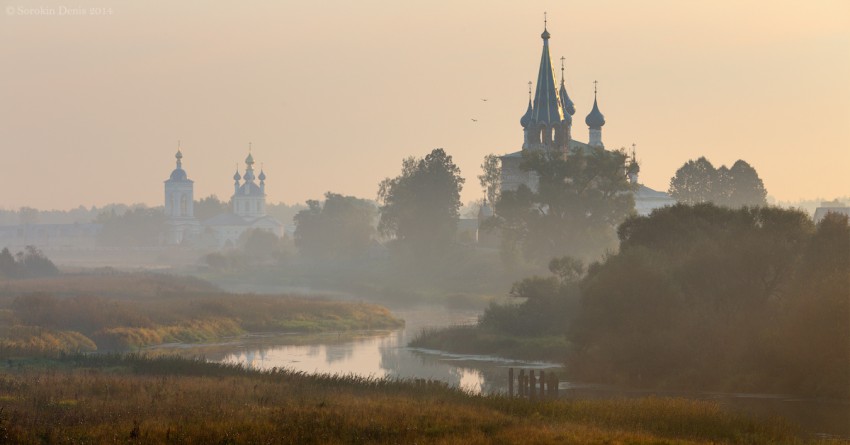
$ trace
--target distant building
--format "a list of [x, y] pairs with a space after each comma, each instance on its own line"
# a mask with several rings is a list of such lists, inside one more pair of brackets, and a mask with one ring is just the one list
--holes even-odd
[[284, 225], [266, 214], [265, 173], [261, 170], [258, 176], [254, 175], [254, 160], [250, 151], [245, 161], [246, 167], [244, 176], [237, 170], [233, 177], [234, 181], [234, 193], [231, 199], [231, 210], [200, 222], [193, 216], [193, 181], [189, 180], [186, 173], [182, 168], [182, 154], [178, 149], [177, 156], [177, 167], [165, 183], [166, 244], [172, 245], [184, 243], [195, 243], [213, 244], [218, 247], [234, 247], [244, 232], [253, 229], [259, 229], [269, 231], [279, 237], [283, 237]]
[[814, 222], [818, 223], [824, 219], [828, 213], [832, 213], [841, 214], [850, 217], [850, 208], [844, 203], [834, 200], [835, 201], [822, 202], [820, 207], [815, 210], [814, 217]]
[[[520, 120], [524, 136], [521, 150], [501, 156], [501, 191], [515, 190], [521, 185], [525, 185], [532, 190], [537, 190], [539, 179], [536, 173], [522, 170], [520, 166], [524, 152], [535, 151], [543, 151], [563, 156], [567, 156], [578, 151], [589, 152], [606, 150], [602, 138], [602, 128], [606, 122], [604, 116], [599, 109], [596, 88], [594, 88], [594, 101], [591, 111], [584, 119], [589, 131], [588, 144], [572, 139], [572, 122], [576, 109], [566, 90], [565, 84], [564, 67], [562, 58], [560, 86], [556, 85], [554, 70], [551, 61], [549, 49], [550, 34], [545, 27], [541, 37], [543, 41], [543, 49], [537, 79], [536, 89], [532, 97], [532, 85], [529, 81], [529, 98], [527, 110]], [[631, 181], [637, 188], [634, 194], [636, 209], [639, 214], [644, 215], [649, 214], [653, 209], [676, 203], [667, 193], [654, 190], [638, 182], [638, 171], [637, 162], [633, 154], [631, 164], [624, 167]]]
[[194, 217], [193, 206], [194, 201], [193, 194], [193, 182], [182, 167], [182, 153], [179, 148], [175, 155], [176, 161], [176, 167], [165, 182], [164, 189], [164, 212], [166, 219], [166, 225], [164, 242], [168, 245], [176, 245], [193, 240], [200, 234], [201, 228], [198, 220]]

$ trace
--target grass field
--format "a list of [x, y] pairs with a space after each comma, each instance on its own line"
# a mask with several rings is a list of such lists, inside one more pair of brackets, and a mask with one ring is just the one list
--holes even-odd
[[68, 355], [51, 358], [7, 359], [0, 374], [0, 440], [4, 443], [175, 443], [198, 444], [286, 443], [301, 444], [350, 443], [463, 443], [620, 443], [627, 444], [704, 443], [808, 443], [783, 421], [761, 422], [730, 414], [711, 403], [674, 399], [650, 399], [611, 401], [554, 401], [532, 402], [495, 396], [475, 396], [432, 382], [404, 382], [340, 376], [308, 375], [281, 370], [254, 371], [235, 366], [171, 357], [148, 358], [136, 355]]
[[206, 282], [194, 278], [145, 273], [110, 273], [69, 275], [45, 279], [0, 281], [0, 350], [25, 352], [128, 350], [169, 342], [201, 342], [236, 336], [249, 332], [296, 332], [300, 333], [378, 329], [393, 329], [403, 326], [403, 321], [396, 318], [385, 307], [361, 302], [337, 301], [317, 296], [264, 295], [227, 293]]

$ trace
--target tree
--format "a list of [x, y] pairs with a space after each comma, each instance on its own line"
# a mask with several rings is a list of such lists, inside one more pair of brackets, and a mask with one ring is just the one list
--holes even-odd
[[194, 202], [194, 215], [197, 219], [202, 221], [227, 212], [230, 210], [230, 205], [226, 202], [221, 201], [216, 195], [210, 195]]
[[729, 171], [729, 185], [728, 200], [725, 204], [731, 207], [752, 206], [762, 206], [767, 205], [766, 197], [767, 193], [762, 182], [755, 169], [746, 162], [738, 159]]
[[30, 224], [35, 224], [39, 222], [40, 213], [37, 209], [29, 207], [21, 207], [18, 212], [19, 223], [23, 225]]
[[623, 152], [598, 151], [586, 152], [578, 151], [565, 158], [540, 152], [524, 153], [523, 168], [536, 173], [539, 178], [538, 191], [533, 191], [524, 185], [515, 191], [505, 191], [496, 204], [497, 221], [493, 224], [501, 229], [503, 240], [503, 259], [520, 252], [527, 259], [544, 263], [555, 257], [560, 257], [567, 254], [578, 257], [596, 257], [615, 242], [615, 229], [635, 208], [630, 184], [623, 169], [626, 156]]
[[815, 228], [809, 216], [801, 211], [769, 207], [727, 208], [711, 204], [687, 205], [679, 204], [654, 211], [649, 217], [633, 217], [620, 226], [620, 252], [592, 266], [582, 284], [582, 309], [571, 335], [577, 356], [573, 357], [575, 378], [590, 378], [633, 385], [757, 391], [764, 390], [842, 396], [850, 395], [850, 325], [846, 322], [850, 304], [850, 228], [845, 220], [834, 219]]
[[501, 186], [501, 174], [500, 161], [499, 157], [494, 154], [489, 154], [485, 156], [484, 161], [481, 165], [482, 170], [482, 174], [478, 176], [479, 181], [482, 188], [489, 203], [495, 203], [498, 198]]
[[154, 246], [160, 243], [162, 233], [165, 221], [164, 211], [161, 207], [156, 208], [138, 207], [126, 211], [123, 215], [117, 215], [114, 211], [101, 213], [97, 218], [95, 222], [103, 225], [98, 240], [102, 245], [127, 247], [128, 246]]
[[295, 244], [301, 254], [309, 258], [330, 259], [352, 259], [364, 255], [369, 247], [374, 230], [374, 222], [376, 211], [375, 205], [368, 200], [327, 192], [323, 203], [315, 200], [307, 201], [307, 208], [298, 212], [294, 217], [296, 226], [295, 235]]
[[737, 160], [730, 170], [725, 165], [716, 169], [704, 156], [696, 160], [690, 160], [677, 170], [675, 176], [671, 178], [669, 192], [674, 199], [681, 203], [688, 204], [696, 204], [710, 202], [720, 205], [735, 208], [745, 206], [763, 206], [767, 204], [766, 199], [767, 192], [755, 169], [743, 160]]
[[714, 201], [716, 184], [718, 180], [718, 175], [717, 171], [711, 163], [703, 156], [696, 160], [690, 160], [677, 170], [674, 177], [670, 181], [669, 193], [676, 201], [686, 204], [696, 204]]
[[18, 271], [18, 266], [13, 255], [11, 253], [8, 248], [4, 248], [0, 253], [0, 276], [8, 278], [13, 278], [17, 277]]
[[454, 243], [461, 204], [460, 193], [465, 180], [460, 175], [460, 170], [442, 148], [437, 148], [422, 159], [408, 158], [403, 161], [401, 174], [394, 178], [386, 178], [379, 186], [378, 197], [381, 215], [378, 229], [382, 235], [394, 237], [400, 247], [418, 258], [425, 259], [445, 250]]
[[25, 247], [24, 251], [18, 253], [13, 256], [7, 247], [0, 251], [0, 277], [11, 278], [26, 278], [50, 276], [58, 275], [59, 271], [53, 262], [48, 258], [35, 246], [30, 245]]

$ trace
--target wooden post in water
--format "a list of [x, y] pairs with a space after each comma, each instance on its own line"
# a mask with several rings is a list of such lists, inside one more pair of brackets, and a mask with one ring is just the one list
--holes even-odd
[[536, 381], [535, 372], [536, 371], [532, 370], [529, 373], [529, 399], [535, 399], [537, 394], [536, 393]]
[[540, 378], [539, 376], [540, 381], [539, 396], [541, 400], [545, 399], [545, 395], [546, 377], [545, 373], [542, 369], [540, 372]]
[[551, 398], [556, 399], [559, 397], [559, 380], [556, 374], [552, 373], [550, 374], [549, 389], [549, 395]]
[[518, 380], [518, 396], [523, 398], [526, 394], [525, 393], [525, 378], [526, 378], [524, 369], [521, 369], [519, 373]]
[[513, 398], [514, 378], [514, 372], [513, 368], [509, 368], [508, 377], [509, 380], [508, 385], [508, 396], [509, 398]]

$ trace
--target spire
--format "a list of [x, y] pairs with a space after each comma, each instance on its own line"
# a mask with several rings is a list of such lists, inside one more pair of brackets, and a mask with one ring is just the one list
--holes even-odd
[[253, 172], [253, 168], [254, 160], [251, 151], [252, 145], [249, 141], [249, 153], [245, 160], [246, 169], [245, 173], [243, 177], [245, 181], [252, 182], [255, 177]]
[[547, 22], [544, 18], [544, 31], [541, 35], [543, 42], [543, 46], [537, 81], [536, 91], [533, 100], [533, 114], [532, 119], [534, 123], [546, 124], [551, 125], [564, 120], [563, 108], [557, 91], [549, 49], [548, 42], [550, 35], [547, 29]]
[[575, 114], [575, 109], [574, 104], [569, 97], [567, 91], [565, 87], [565, 83], [564, 66], [565, 57], [562, 56], [560, 59], [561, 63], [561, 79], [559, 93], [563, 110], [571, 116]]
[[633, 143], [632, 146], [631, 158], [628, 163], [627, 168], [627, 175], [631, 184], [638, 184], [638, 176], [640, 171], [640, 167], [637, 161], [636, 156], [636, 144]]

